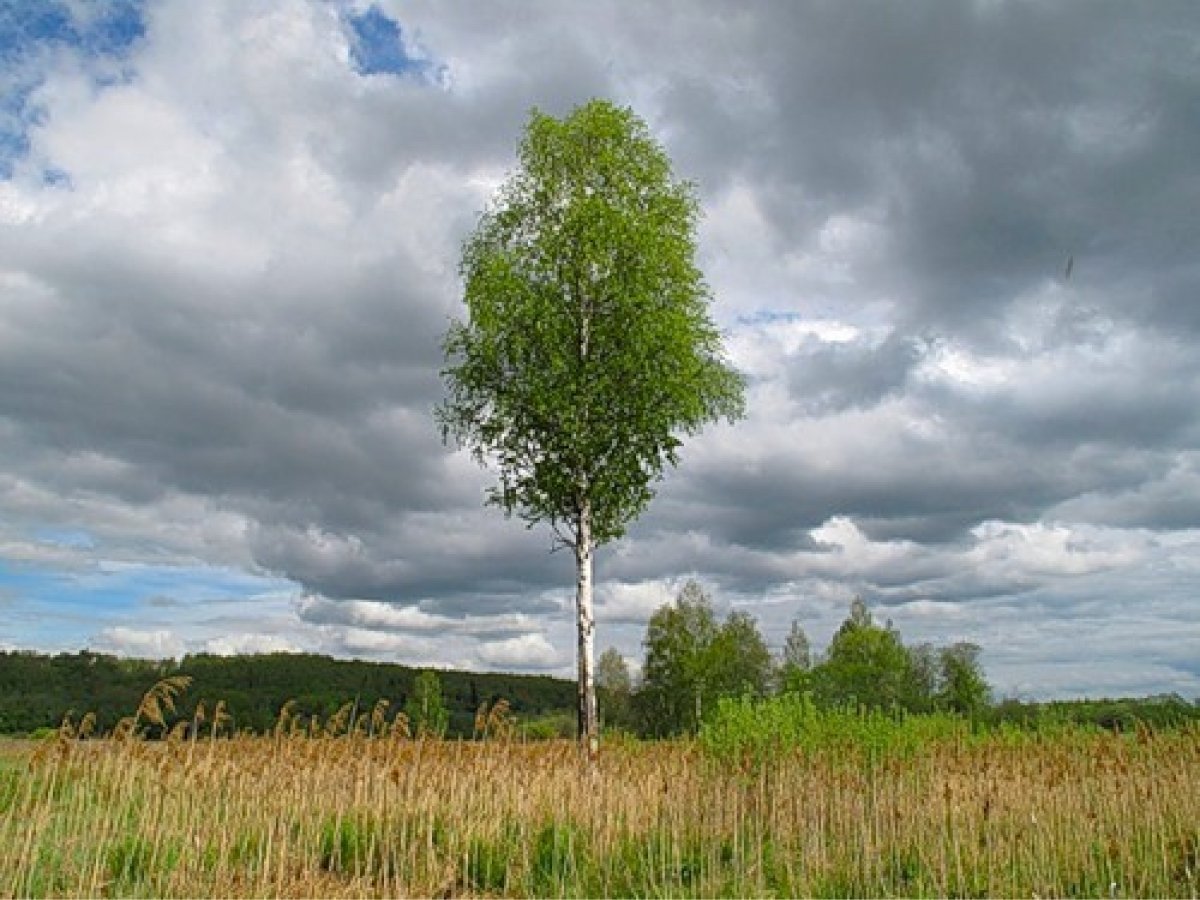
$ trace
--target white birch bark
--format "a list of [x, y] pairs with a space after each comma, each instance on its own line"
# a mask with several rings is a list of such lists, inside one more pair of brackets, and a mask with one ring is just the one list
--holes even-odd
[[585, 503], [580, 511], [575, 548], [577, 568], [577, 595], [576, 600], [578, 643], [578, 723], [581, 746], [586, 747], [589, 759], [594, 760], [598, 754], [599, 728], [594, 679], [594, 631], [595, 625], [593, 607], [593, 544], [591, 534], [590, 507]]

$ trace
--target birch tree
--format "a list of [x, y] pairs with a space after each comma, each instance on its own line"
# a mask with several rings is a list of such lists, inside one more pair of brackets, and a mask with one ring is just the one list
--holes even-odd
[[665, 468], [676, 465], [683, 436], [695, 434], [708, 422], [742, 415], [743, 380], [724, 360], [719, 332], [708, 315], [710, 292], [697, 265], [695, 231], [700, 209], [693, 186], [674, 177], [668, 157], [633, 111], [597, 99], [558, 119], [534, 110], [519, 147], [519, 163], [464, 244], [460, 268], [468, 317], [452, 322], [444, 338], [446, 399], [437, 412], [446, 437], [469, 449], [499, 476], [488, 500], [529, 523], [548, 523], [558, 544], [572, 549], [575, 557], [580, 740], [593, 756], [597, 750], [598, 730], [593, 668], [593, 561], [596, 548], [623, 535], [628, 524], [646, 507]]

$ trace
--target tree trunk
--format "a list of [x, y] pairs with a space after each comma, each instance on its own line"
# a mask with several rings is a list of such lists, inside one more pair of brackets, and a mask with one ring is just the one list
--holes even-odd
[[593, 550], [589, 506], [585, 504], [580, 511], [575, 549], [577, 572], [578, 685], [578, 732], [581, 749], [585, 750], [589, 760], [594, 760], [598, 752], [599, 730], [594, 675]]

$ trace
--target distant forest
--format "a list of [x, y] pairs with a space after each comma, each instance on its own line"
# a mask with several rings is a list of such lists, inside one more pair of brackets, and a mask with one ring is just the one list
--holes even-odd
[[[0, 653], [0, 734], [25, 735], [56, 728], [68, 713], [77, 721], [88, 712], [96, 714], [97, 733], [109, 733], [121, 718], [132, 714], [148, 688], [169, 675], [191, 675], [193, 685], [179, 698], [176, 719], [190, 718], [200, 702], [211, 710], [218, 700], [226, 704], [232, 730], [266, 731], [274, 725], [284, 704], [294, 700], [290, 714], [301, 719], [315, 715], [326, 721], [349, 702], [355, 714], [368, 717], [378, 700], [387, 699], [393, 712], [407, 704], [421, 670], [394, 664], [344, 660], [309, 654], [278, 654], [243, 656], [192, 655], [175, 662], [123, 659], [88, 651], [54, 656], [20, 651]], [[541, 676], [436, 670], [448, 716], [448, 737], [470, 737], [479, 706], [506, 700], [518, 723], [537, 723], [543, 727], [526, 731], [537, 735], [570, 734], [574, 724], [575, 685], [573, 681]], [[1029, 729], [1070, 723], [1128, 732], [1141, 728], [1172, 728], [1200, 722], [1200, 705], [1172, 695], [1138, 699], [1065, 701], [1042, 703], [1006, 700], [987, 706], [972, 718], [982, 726], [1006, 725]], [[643, 726], [632, 730], [653, 735], [656, 730]]]
[[[243, 656], [187, 655], [180, 660], [154, 661], [123, 659], [88, 651], [50, 656], [18, 651], [0, 653], [0, 734], [25, 734], [58, 726], [68, 712], [76, 719], [94, 712], [98, 734], [110, 732], [120, 719], [135, 712], [144, 693], [164, 677], [187, 674], [194, 681], [179, 699], [176, 718], [189, 718], [201, 702], [211, 711], [218, 701], [224, 701], [231, 730], [265, 731], [274, 725], [284, 704], [292, 700], [291, 715], [304, 720], [315, 715], [326, 721], [349, 702], [356, 715], [369, 716], [378, 700], [388, 699], [391, 711], [401, 710], [412, 694], [420, 669], [390, 664], [335, 659], [321, 655], [281, 653]], [[437, 670], [448, 718], [448, 736], [470, 736], [473, 731], [475, 714], [481, 705], [506, 700], [519, 722], [571, 714], [575, 699], [575, 683], [552, 677]]]

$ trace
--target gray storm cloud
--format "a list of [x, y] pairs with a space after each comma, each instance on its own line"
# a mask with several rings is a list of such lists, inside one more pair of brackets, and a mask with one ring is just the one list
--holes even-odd
[[[674, 2], [643, 10], [613, 3], [379, 4], [437, 66], [438, 79], [356, 72], [345, 17], [330, 3], [150, 4], [121, 78], [97, 85], [84, 56], [47, 56], [33, 99], [42, 111], [0, 192], [0, 503], [0, 549], [16, 565], [48, 552], [29, 536], [45, 525], [80, 528], [95, 539], [38, 564], [86, 566], [103, 559], [200, 561], [285, 578], [297, 586], [290, 633], [221, 635], [223, 648], [293, 646], [395, 658], [542, 669], [566, 666], [568, 561], [549, 552], [550, 537], [480, 507], [488, 475], [442, 444], [430, 411], [440, 399], [440, 336], [459, 307], [458, 248], [507, 170], [529, 107], [560, 113], [597, 94], [635, 105], [703, 196], [702, 256], [735, 362], [751, 380], [749, 417], [690, 442], [644, 519], [599, 558], [616, 642], [636, 656], [638, 623], [679, 578], [694, 574], [757, 615], [775, 643], [802, 611], [827, 633], [856, 592], [885, 607], [916, 637], [977, 640], [1000, 687], [1035, 693], [1087, 692], [1086, 681], [1062, 668], [1087, 650], [1060, 636], [1077, 614], [1110, 673], [1095, 690], [1200, 692], [1200, 678], [1174, 627], [1191, 604], [1200, 534], [1197, 210], [1200, 206], [1197, 11], [1191, 4], [721, 5]], [[135, 633], [122, 621], [105, 625], [104, 645], [178, 646], [157, 622]]]

